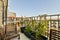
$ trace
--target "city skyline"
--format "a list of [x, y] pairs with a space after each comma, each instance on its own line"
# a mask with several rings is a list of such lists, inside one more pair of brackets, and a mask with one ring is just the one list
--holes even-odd
[[9, 7], [9, 11], [11, 11], [16, 12], [17, 16], [34, 16], [44, 14], [59, 14], [60, 12], [60, 7], [59, 3], [60, 5], [60, 0], [17, 0], [19, 1], [15, 0], [8, 0]]

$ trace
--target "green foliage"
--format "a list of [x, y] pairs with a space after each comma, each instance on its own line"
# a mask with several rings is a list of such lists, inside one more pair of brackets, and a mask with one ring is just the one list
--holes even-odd
[[44, 20], [40, 22], [39, 21], [38, 26], [37, 24], [35, 31], [36, 33], [35, 36], [37, 40], [40, 36], [41, 35], [45, 35], [47, 25], [46, 27], [46, 21]]
[[28, 25], [26, 26], [26, 30], [27, 32], [34, 31], [35, 33], [35, 38], [38, 39], [41, 35], [45, 35], [46, 30], [47, 26], [47, 21], [45, 20], [41, 20], [37, 25], [36, 21], [32, 20], [33, 21], [29, 21]]
[[26, 31], [28, 32], [32, 31], [30, 29], [30, 27], [26, 27]]
[[39, 23], [38, 26], [40, 28], [37, 29], [40, 34], [44, 35], [46, 30], [46, 28], [45, 24], [43, 24]]
[[31, 27], [28, 25], [27, 24], [26, 28], [25, 28], [27, 32], [30, 32], [31, 31]]

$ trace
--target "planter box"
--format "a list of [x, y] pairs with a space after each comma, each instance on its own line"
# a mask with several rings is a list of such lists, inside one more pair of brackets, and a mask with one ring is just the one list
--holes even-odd
[[29, 38], [32, 40], [36, 40], [36, 38], [35, 37], [30, 34], [32, 33], [29, 33], [24, 30], [24, 34]]
[[30, 39], [31, 37], [31, 40], [36, 40], [36, 38], [35, 37], [31, 35]]
[[21, 32], [24, 33], [25, 27], [21, 27]]
[[49, 39], [44, 36], [42, 36], [40, 37], [44, 40], [48, 40]]
[[48, 40], [48, 38], [42, 35], [41, 35], [39, 39], [40, 40]]
[[30, 35], [32, 35], [24, 30], [24, 34], [29, 38], [30, 38]]
[[[21, 30], [26, 36], [32, 40], [36, 40], [36, 39], [33, 34], [35, 33], [31, 31], [30, 33], [26, 32], [25, 27], [24, 26]], [[48, 40], [48, 38], [46, 38], [46, 37], [41, 35], [41, 37], [37, 40]]]

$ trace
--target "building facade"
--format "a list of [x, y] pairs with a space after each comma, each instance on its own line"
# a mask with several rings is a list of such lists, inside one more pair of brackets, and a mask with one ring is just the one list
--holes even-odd
[[16, 29], [15, 25], [16, 13], [12, 12], [9, 12], [7, 15], [7, 32], [10, 31], [15, 31], [15, 27]]
[[0, 0], [0, 25], [1, 27], [6, 20], [7, 14], [8, 3], [8, 0]]
[[7, 31], [18, 31], [16, 32], [20, 31], [20, 17], [16, 17], [16, 13], [12, 12], [9, 12], [7, 16]]

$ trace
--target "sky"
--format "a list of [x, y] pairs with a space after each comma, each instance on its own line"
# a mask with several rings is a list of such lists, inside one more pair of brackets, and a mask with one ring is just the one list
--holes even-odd
[[15, 12], [17, 16], [36, 16], [44, 14], [60, 14], [60, 0], [8, 0], [8, 10], [11, 12]]

